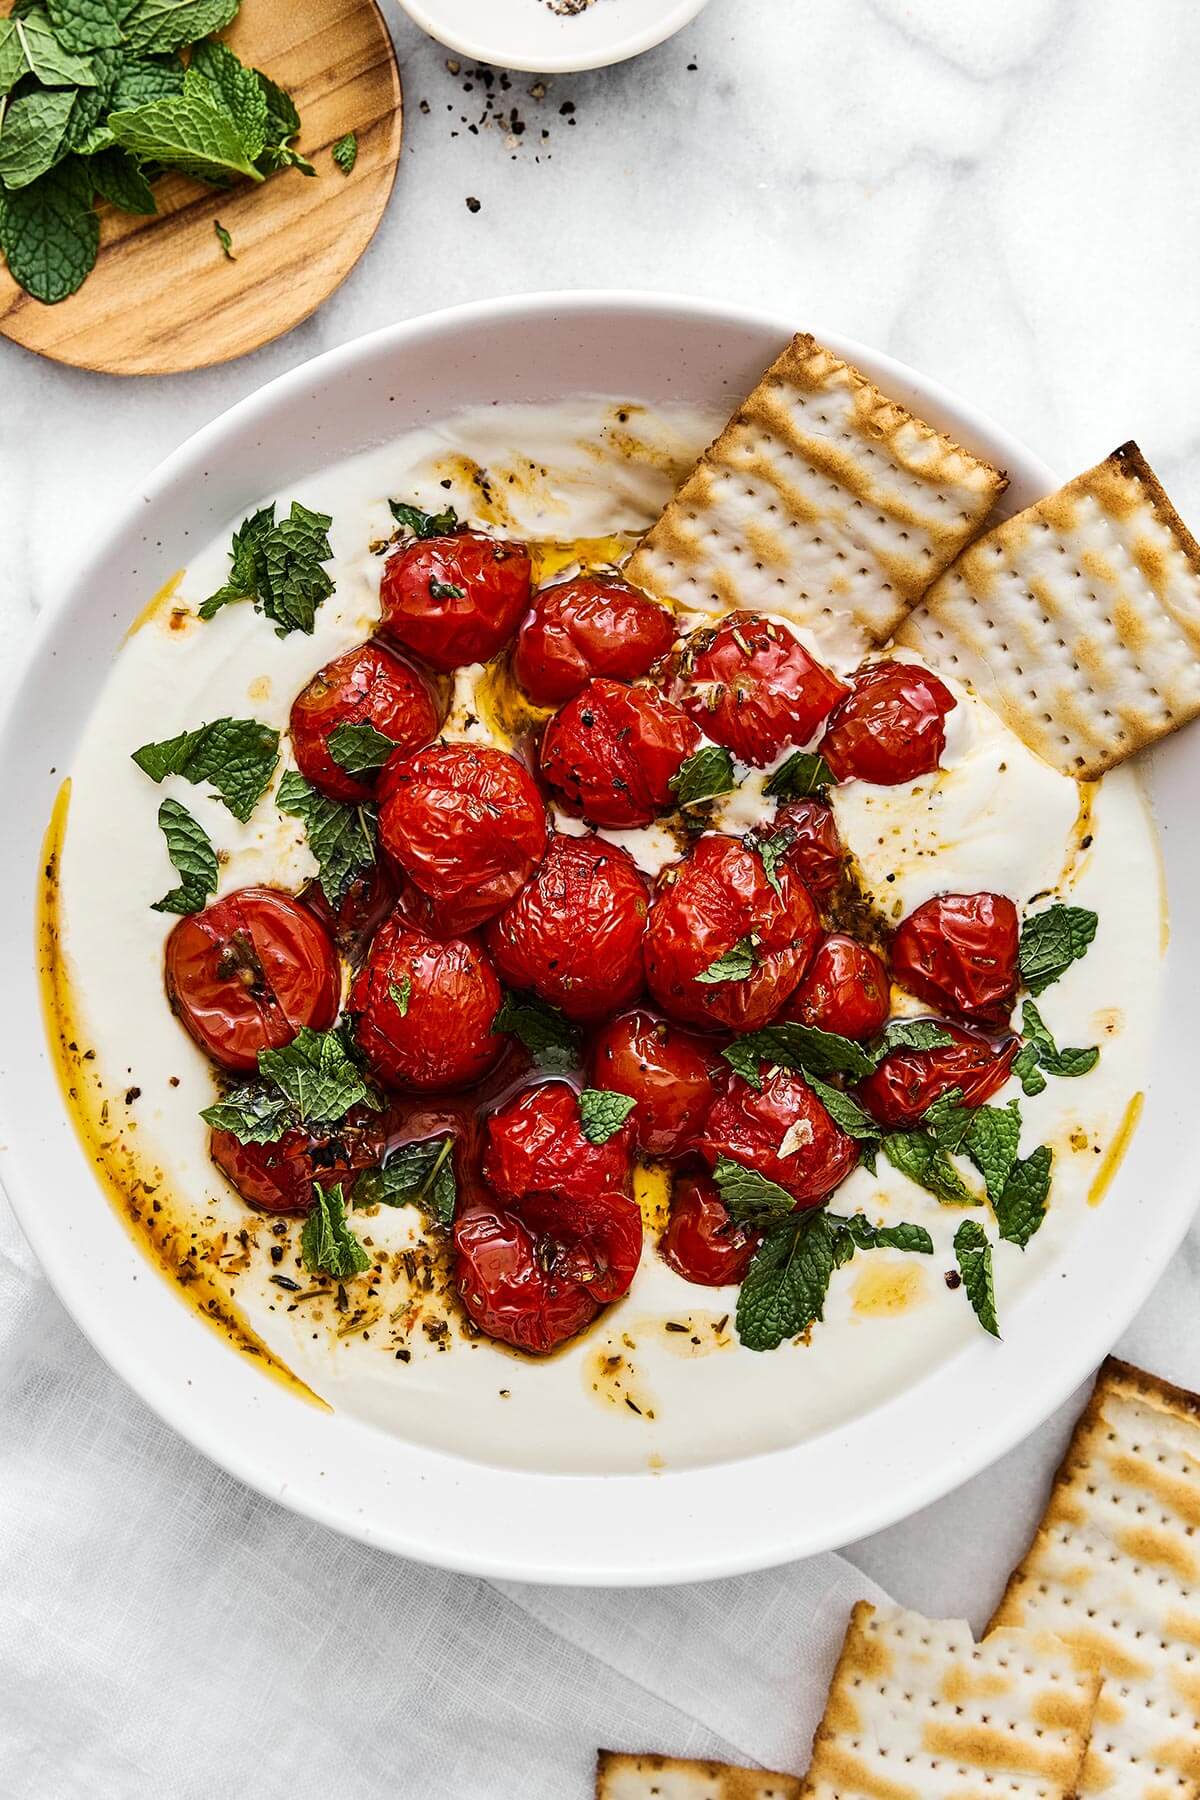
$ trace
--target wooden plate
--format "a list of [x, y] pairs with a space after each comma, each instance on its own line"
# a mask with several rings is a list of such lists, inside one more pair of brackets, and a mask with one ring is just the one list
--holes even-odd
[[[312, 313], [347, 276], [372, 238], [391, 194], [402, 137], [401, 82], [389, 34], [374, 0], [248, 0], [224, 37], [245, 63], [261, 68], [294, 96], [303, 123], [297, 146], [319, 170], [316, 180], [291, 171], [221, 193], [171, 173], [154, 185], [160, 214], [146, 219], [102, 208], [101, 250], [96, 267], [76, 295], [50, 307], [28, 297], [0, 266], [0, 332], [29, 349], [70, 365], [116, 374], [165, 374], [206, 366], [241, 356], [286, 332]], [[358, 160], [348, 179], [334, 164], [329, 147], [351, 129], [358, 135]], [[213, 228], [217, 219], [231, 233], [234, 261], [226, 260]]]

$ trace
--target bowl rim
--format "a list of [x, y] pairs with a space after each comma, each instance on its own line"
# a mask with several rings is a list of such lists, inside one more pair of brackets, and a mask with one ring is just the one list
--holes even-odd
[[[548, 1544], [539, 1559], [460, 1541], [444, 1546], [423, 1517], [380, 1520], [330, 1500], [320, 1486], [272, 1477], [256, 1444], [224, 1439], [217, 1418], [203, 1423], [180, 1399], [154, 1361], [135, 1349], [102, 1305], [86, 1304], [87, 1285], [58, 1250], [47, 1213], [21, 1165], [22, 1122], [11, 1111], [8, 1085], [0, 1081], [0, 1182], [50, 1284], [103, 1359], [159, 1416], [203, 1454], [260, 1493], [332, 1529], [420, 1561], [473, 1575], [567, 1585], [648, 1586], [708, 1579], [775, 1566], [865, 1537], [918, 1511], [973, 1476], [1034, 1430], [1086, 1379], [1147, 1296], [1189, 1227], [1200, 1179], [1194, 1179], [1187, 1205], [1180, 1199], [1149, 1248], [1139, 1241], [1123, 1290], [1088, 1311], [1094, 1328], [1061, 1338], [1053, 1359], [1015, 1334], [1003, 1348], [1011, 1373], [982, 1383], [984, 1400], [1016, 1390], [1009, 1406], [986, 1407], [967, 1433], [947, 1432], [944, 1456], [897, 1482], [866, 1481], [856, 1506], [814, 1528], [811, 1519], [755, 1540], [727, 1531], [686, 1553], [637, 1555], [616, 1539], [584, 1554], [579, 1545]], [[225, 438], [255, 419], [294, 402], [316, 379], [324, 385], [349, 368], [421, 342], [506, 322], [531, 325], [548, 315], [595, 322], [621, 316], [751, 330], [786, 341], [797, 328], [795, 320], [749, 307], [669, 293], [586, 289], [508, 296], [465, 303], [380, 328], [298, 364], [238, 401], [189, 437], [136, 486], [40, 619], [0, 702], [0, 751], [9, 736], [28, 673], [44, 654], [92, 571], [132, 525], [144, 529], [156, 502], [183, 474], [200, 469]], [[984, 415], [894, 359], [812, 325], [813, 335], [903, 394], [968, 422], [996, 456], [1048, 489], [1056, 482], [1048, 467]], [[693, 1512], [702, 1486], [706, 1519], [735, 1497], [745, 1502], [746, 1472], [803, 1455], [810, 1443], [729, 1462], [671, 1471], [652, 1479]], [[644, 1475], [539, 1475], [462, 1462], [462, 1479], [534, 1481], [548, 1501], [590, 1485], [612, 1496], [615, 1482], [645, 1488]], [[917, 1405], [926, 1390], [971, 1353], [954, 1354], [869, 1413], [875, 1419], [897, 1406]], [[333, 1415], [347, 1431], [379, 1434], [360, 1420]], [[181, 1303], [155, 1269], [155, 1283], [173, 1308]], [[222, 1358], [231, 1354], [199, 1321], [193, 1321]], [[1028, 1303], [1051, 1279], [1047, 1269], [1022, 1299]], [[1185, 1174], [1200, 1177], [1200, 1138]], [[259, 1371], [248, 1370], [245, 1379], [276, 1390]], [[1063, 1274], [1060, 1302], [1070, 1290]]]
[[559, 55], [539, 52], [533, 61], [525, 56], [514, 62], [502, 43], [497, 44], [445, 24], [439, 14], [439, 0], [398, 0], [401, 7], [421, 30], [443, 46], [475, 61], [536, 74], [580, 73], [613, 65], [631, 59], [670, 39], [701, 13], [709, 0], [676, 0], [675, 6], [658, 20], [638, 28], [621, 28], [622, 33], [606, 46], [580, 55], [568, 50]]

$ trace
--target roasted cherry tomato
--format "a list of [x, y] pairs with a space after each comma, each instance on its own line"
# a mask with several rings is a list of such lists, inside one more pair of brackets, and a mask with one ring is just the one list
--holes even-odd
[[630, 1131], [626, 1124], [602, 1145], [591, 1144], [582, 1132], [578, 1092], [565, 1081], [546, 1081], [526, 1088], [488, 1117], [483, 1174], [490, 1187], [507, 1202], [518, 1201], [537, 1191], [573, 1197], [584, 1197], [604, 1189], [627, 1191], [631, 1180]]
[[[777, 866], [778, 894], [768, 880], [760, 855], [740, 841], [711, 833], [701, 838], [685, 861], [664, 871], [651, 909], [645, 944], [646, 973], [650, 992], [661, 1007], [677, 1019], [715, 1029], [750, 1030], [769, 1022], [804, 975], [820, 935], [819, 917], [805, 887], [782, 862]], [[713, 968], [723, 962], [728, 974]]]
[[291, 744], [302, 776], [322, 793], [338, 801], [353, 803], [369, 798], [375, 786], [376, 770], [357, 778], [347, 772], [330, 753], [329, 738], [341, 726], [368, 725], [393, 742], [398, 750], [414, 751], [431, 742], [439, 730], [439, 711], [428, 683], [414, 668], [379, 644], [366, 643], [330, 662], [312, 678], [293, 703], [290, 719]]
[[702, 1176], [679, 1179], [674, 1186], [669, 1221], [657, 1245], [662, 1258], [684, 1279], [700, 1285], [715, 1287], [739, 1284], [746, 1274], [762, 1236], [733, 1220], [711, 1179]]
[[890, 983], [885, 965], [873, 951], [845, 934], [833, 933], [819, 944], [806, 976], [787, 1002], [783, 1017], [861, 1042], [877, 1036], [888, 1018], [890, 1007]]
[[317, 1132], [301, 1126], [285, 1132], [276, 1142], [242, 1144], [233, 1133], [217, 1130], [210, 1133], [210, 1155], [245, 1202], [259, 1210], [270, 1213], [305, 1213], [312, 1207], [314, 1183], [326, 1187], [349, 1181], [359, 1171], [377, 1166], [386, 1151], [386, 1133], [381, 1115], [367, 1107], [357, 1107], [331, 1132]]
[[729, 748], [738, 759], [762, 768], [774, 761], [785, 748], [806, 743], [836, 704], [851, 691], [810, 655], [787, 627], [748, 611], [729, 614], [717, 627], [694, 632], [681, 651], [673, 694], [708, 738]]
[[592, 1041], [591, 1081], [594, 1088], [624, 1093], [636, 1102], [629, 1119], [636, 1147], [649, 1157], [677, 1157], [693, 1147], [728, 1070], [711, 1043], [644, 1010], [635, 1010], [607, 1023]]
[[361, 964], [374, 933], [397, 904], [397, 888], [385, 859], [379, 858], [368, 870], [353, 878], [335, 907], [331, 905], [319, 881], [314, 881], [302, 891], [301, 898], [331, 933], [340, 952], [356, 968]]
[[455, 1286], [468, 1316], [484, 1335], [528, 1352], [546, 1354], [579, 1333], [593, 1320], [601, 1303], [567, 1273], [561, 1275], [543, 1266], [541, 1255], [547, 1246], [512, 1211], [498, 1204], [475, 1200], [460, 1208], [453, 1225]]
[[367, 960], [352, 986], [348, 1004], [355, 1039], [375, 1076], [387, 1086], [418, 1091], [452, 1090], [478, 1080], [499, 1059], [505, 1041], [491, 1029], [503, 996], [491, 961], [476, 942], [464, 939], [438, 941], [408, 927], [395, 916], [378, 931]]
[[511, 988], [530, 989], [574, 1019], [588, 1020], [603, 1017], [636, 997], [643, 985], [642, 945], [649, 905], [646, 883], [628, 853], [590, 834], [580, 837], [552, 833], [546, 856], [519, 894], [488, 927], [486, 942], [503, 979]]
[[436, 904], [439, 928], [446, 932], [470, 930], [500, 911], [522, 887], [546, 850], [546, 814], [540, 795], [527, 770], [516, 758], [499, 749], [461, 744], [445, 744], [389, 761], [381, 778], [379, 828], [383, 847], [414, 884]]
[[853, 691], [831, 716], [819, 749], [840, 781], [858, 778], [879, 785], [898, 785], [937, 769], [945, 744], [944, 719], [957, 703], [941, 681], [921, 666], [901, 660], [885, 660], [863, 666], [854, 677]]
[[794, 874], [798, 876], [818, 903], [826, 901], [838, 885], [845, 860], [845, 854], [832, 808], [824, 802], [806, 797], [780, 806], [773, 822], [757, 827], [756, 835], [763, 839], [786, 834], [788, 841], [783, 857]]
[[623, 1193], [599, 1190], [586, 1197], [571, 1198], [555, 1193], [533, 1194], [514, 1207], [474, 1200], [460, 1210], [454, 1226], [456, 1286], [469, 1316], [484, 1334], [527, 1351], [545, 1354], [583, 1329], [603, 1305], [627, 1292], [640, 1260], [643, 1238], [640, 1211]]
[[530, 603], [531, 561], [524, 543], [494, 539], [479, 533], [467, 532], [411, 542], [388, 558], [382, 576], [380, 633], [388, 640], [406, 648], [439, 671], [448, 672], [463, 665], [490, 660], [506, 645]]
[[874, 1073], [859, 1085], [855, 1093], [877, 1121], [894, 1131], [916, 1127], [928, 1107], [955, 1087], [962, 1090], [961, 1105], [978, 1106], [995, 1094], [1007, 1079], [1018, 1050], [1018, 1039], [1012, 1038], [997, 1051], [985, 1036], [936, 1020], [954, 1040], [952, 1045], [930, 1050], [898, 1049], [885, 1056]]
[[252, 887], [239, 890], [178, 921], [166, 942], [165, 979], [169, 1002], [190, 1034], [203, 1050], [225, 1068], [241, 1071], [256, 1070], [259, 1050], [287, 1045], [303, 1026], [322, 1031], [333, 1023], [341, 996], [341, 972], [331, 937], [312, 912], [291, 895], [273, 889]]
[[839, 1128], [821, 1101], [799, 1076], [780, 1069], [772, 1073], [765, 1064], [761, 1070], [762, 1088], [757, 1091], [734, 1073], [711, 1110], [699, 1148], [713, 1167], [721, 1155], [750, 1167], [791, 1193], [801, 1207], [815, 1204], [831, 1193], [858, 1163], [858, 1144]]
[[952, 1013], [987, 1028], [998, 1028], [1007, 1022], [1018, 987], [1019, 924], [1016, 909], [1010, 898], [987, 892], [939, 895], [915, 909], [898, 927], [892, 945], [892, 962], [897, 981], [919, 999], [940, 1011]]
[[566, 810], [597, 825], [615, 828], [647, 825], [674, 803], [670, 783], [700, 743], [700, 734], [683, 710], [651, 688], [628, 686], [613, 680], [594, 679], [547, 724], [541, 746], [541, 772]]
[[645, 674], [671, 646], [675, 629], [672, 614], [616, 577], [582, 576], [543, 589], [534, 596], [532, 611], [521, 626], [513, 661], [515, 677], [534, 704], [556, 707], [577, 694], [596, 675], [629, 682]]

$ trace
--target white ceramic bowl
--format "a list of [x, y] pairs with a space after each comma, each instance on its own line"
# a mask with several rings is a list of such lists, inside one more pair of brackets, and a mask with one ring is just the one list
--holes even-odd
[[[726, 408], [746, 392], [798, 323], [671, 297], [573, 294], [483, 303], [402, 324], [333, 351], [277, 380], [199, 432], [132, 495], [36, 637], [24, 679], [0, 719], [0, 839], [5, 847], [0, 905], [0, 991], [6, 996], [0, 1052], [0, 1176], [57, 1293], [105, 1358], [155, 1410], [209, 1456], [262, 1492], [328, 1525], [398, 1552], [456, 1568], [516, 1578], [599, 1584], [672, 1582], [770, 1565], [856, 1539], [939, 1497], [1033, 1429], [1095, 1366], [1150, 1291], [1190, 1221], [1200, 1178], [1188, 1005], [1168, 1009], [1154, 1047], [1144, 1118], [1116, 1182], [1064, 1256], [1008, 1312], [1002, 1346], [982, 1334], [910, 1389], [806, 1444], [753, 1459], [663, 1475], [544, 1476], [461, 1461], [301, 1402], [230, 1350], [149, 1267], [94, 1181], [62, 1105], [44, 1044], [31, 946], [40, 843], [60, 778], [132, 613], [192, 552], [267, 487], [283, 488], [331, 460], [472, 403], [557, 398], [576, 392], [616, 392], [653, 403], [677, 399]], [[1200, 987], [1200, 837], [1193, 825], [1199, 743], [1193, 731], [1166, 745], [1149, 766], [1174, 916], [1167, 993], [1191, 995]], [[1050, 471], [995, 426], [914, 373], [860, 346], [821, 334], [895, 394], [1012, 474], [1011, 504], [1022, 505], [1052, 484]]]
[[507, 68], [546, 73], [562, 73], [602, 67], [634, 57], [671, 37], [697, 16], [708, 0], [598, 0], [575, 16], [560, 16], [543, 0], [399, 0], [403, 8], [420, 28], [462, 56]]

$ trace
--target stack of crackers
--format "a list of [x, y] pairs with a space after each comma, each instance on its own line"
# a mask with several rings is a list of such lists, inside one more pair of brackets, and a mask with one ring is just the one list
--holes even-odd
[[1126, 443], [1096, 467], [1026, 510], [985, 528], [1002, 510], [1007, 477], [877, 388], [864, 374], [803, 334], [776, 360], [636, 549], [625, 571], [628, 579], [698, 624], [735, 608], [784, 615], [811, 635], [820, 651], [843, 668], [889, 642], [909, 648], [974, 689], [1037, 754], [1070, 777], [1092, 778], [1200, 714], [1200, 551], [1136, 444]]
[[1033, 1544], [1011, 1578], [994, 1619], [978, 1645], [963, 1621], [931, 1621], [897, 1607], [885, 1610], [861, 1603], [852, 1613], [806, 1778], [661, 1758], [600, 1754], [596, 1800], [1074, 1800], [1196, 1800], [1200, 1793], [1200, 1399], [1114, 1359], [1107, 1361], [1076, 1429]]

